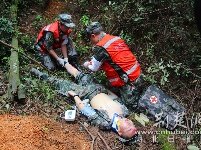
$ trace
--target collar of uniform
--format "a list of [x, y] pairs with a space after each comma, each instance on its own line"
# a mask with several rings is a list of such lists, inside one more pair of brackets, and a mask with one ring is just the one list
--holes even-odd
[[59, 34], [62, 35], [64, 32], [61, 30], [60, 25], [61, 27], [60, 21], [58, 25]]
[[102, 40], [101, 39], [107, 34], [104, 32], [102, 32], [98, 39], [98, 42]]
[[118, 133], [118, 131], [120, 128], [120, 124], [119, 120], [123, 118], [124, 117], [116, 113], [114, 113], [113, 116], [112, 121], [111, 128], [114, 132]]

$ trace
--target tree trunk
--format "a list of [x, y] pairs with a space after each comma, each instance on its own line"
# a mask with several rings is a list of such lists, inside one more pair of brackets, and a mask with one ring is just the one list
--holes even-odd
[[[10, 66], [9, 75], [9, 81], [8, 94], [8, 98], [12, 101], [16, 99], [14, 98], [18, 98], [18, 100], [26, 98], [25, 97], [25, 93], [20, 82], [19, 71], [19, 67], [18, 52], [16, 50], [12, 49], [11, 52], [11, 54], [9, 62]], [[17, 8], [18, 0], [14, 0], [13, 3], [13, 5], [11, 7], [11, 16], [12, 22], [16, 22], [17, 18]], [[18, 48], [18, 40], [16, 36], [14, 35], [13, 34], [12, 42], [11, 46]], [[17, 30], [17, 25], [14, 26], [15, 30]]]

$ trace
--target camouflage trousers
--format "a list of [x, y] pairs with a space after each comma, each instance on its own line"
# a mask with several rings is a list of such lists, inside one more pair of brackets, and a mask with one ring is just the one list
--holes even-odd
[[130, 110], [135, 111], [136, 107], [137, 109], [139, 98], [140, 98], [140, 94], [142, 93], [143, 75], [142, 74], [132, 83], [127, 83], [123, 86], [119, 88], [120, 92], [121, 100], [122, 98], [122, 103], [124, 103]]
[[68, 91], [72, 90], [76, 92], [82, 100], [83, 99], [87, 99], [91, 100], [94, 96], [100, 93], [106, 93], [107, 95], [107, 90], [101, 85], [97, 83], [97, 82], [93, 76], [89, 74], [80, 72], [77, 76], [75, 80], [75, 83], [69, 80], [62, 80], [51, 77], [48, 78], [48, 81], [54, 84], [59, 93], [66, 96]]

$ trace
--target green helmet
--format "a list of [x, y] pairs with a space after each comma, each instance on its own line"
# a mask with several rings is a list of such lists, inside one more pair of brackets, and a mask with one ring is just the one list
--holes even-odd
[[58, 19], [62, 24], [70, 28], [74, 28], [75, 26], [76, 25], [72, 22], [72, 18], [71, 15], [65, 14], [59, 14]]
[[88, 34], [94, 34], [100, 31], [103, 31], [103, 29], [100, 23], [98, 22], [92, 22], [91, 24], [87, 26], [86, 31]]

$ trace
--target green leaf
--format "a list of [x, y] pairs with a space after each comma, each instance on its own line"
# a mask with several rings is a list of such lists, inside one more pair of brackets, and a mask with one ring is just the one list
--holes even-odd
[[186, 148], [189, 150], [199, 150], [199, 148], [198, 147], [193, 145], [190, 145]]
[[145, 18], [137, 17], [139, 18], [135, 18], [134, 20], [135, 22], [143, 20]]
[[44, 126], [42, 126], [42, 128], [44, 131], [48, 130], [48, 128]]
[[46, 107], [50, 105], [47, 103], [44, 104], [45, 108]]
[[6, 109], [9, 109], [11, 107], [9, 106], [11, 105], [7, 104], [5, 105]]

